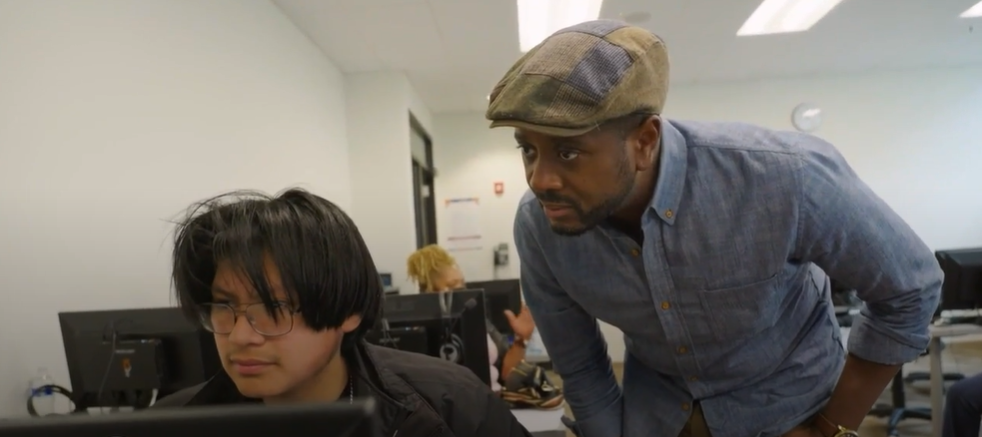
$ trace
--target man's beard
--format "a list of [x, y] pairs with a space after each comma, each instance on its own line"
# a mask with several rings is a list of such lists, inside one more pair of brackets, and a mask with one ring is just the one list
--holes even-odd
[[550, 226], [553, 232], [559, 235], [573, 237], [581, 235], [591, 230], [603, 222], [619, 209], [629, 195], [631, 187], [629, 184], [626, 191], [622, 190], [617, 196], [610, 198], [599, 205], [585, 212], [580, 206], [573, 203], [558, 201], [559, 198], [551, 194], [546, 194], [545, 197], [540, 196], [539, 199], [553, 199], [547, 203], [558, 204], [562, 204], [571, 208], [577, 217], [579, 224], [575, 225], [551, 224]]
[[621, 183], [616, 193], [608, 198], [599, 205], [587, 210], [573, 200], [553, 192], [533, 192], [540, 201], [549, 204], [567, 206], [573, 210], [580, 224], [574, 225], [550, 224], [552, 231], [559, 235], [573, 237], [581, 235], [591, 230], [606, 220], [625, 204], [633, 189], [634, 182], [625, 161], [618, 173], [618, 178]]

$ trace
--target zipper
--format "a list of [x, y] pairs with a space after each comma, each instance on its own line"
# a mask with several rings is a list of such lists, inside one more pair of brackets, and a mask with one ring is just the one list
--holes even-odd
[[407, 419], [411, 414], [408, 410], [403, 409], [398, 412], [396, 416], [392, 422], [392, 424], [395, 429], [391, 437], [398, 437], [400, 429]]

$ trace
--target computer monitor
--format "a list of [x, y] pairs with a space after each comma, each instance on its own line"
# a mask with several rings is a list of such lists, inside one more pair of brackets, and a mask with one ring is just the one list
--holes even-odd
[[370, 435], [371, 423], [369, 419], [374, 411], [374, 401], [367, 399], [349, 403], [343, 402], [269, 406], [254, 404], [151, 409], [138, 412], [106, 415], [77, 415], [38, 419], [17, 419], [0, 422], [0, 437], [105, 437], [109, 436], [130, 437], [212, 437], [224, 435], [239, 437], [267, 437], [279, 435], [294, 437], [323, 437], [328, 434], [335, 437]]
[[366, 333], [365, 337], [366, 341], [372, 344], [389, 347], [395, 349], [427, 355], [431, 354], [430, 342], [427, 330], [421, 326], [401, 326], [391, 327], [388, 329], [374, 329]]
[[499, 331], [504, 334], [509, 335], [513, 334], [512, 330], [507, 318], [504, 314], [504, 310], [510, 310], [517, 315], [520, 311], [522, 306], [522, 297], [520, 283], [519, 279], [507, 279], [505, 280], [500, 280], [473, 282], [467, 282], [467, 288], [472, 289], [480, 289], [484, 291], [488, 316], [493, 326]]
[[72, 388], [72, 399], [78, 412], [94, 407], [133, 407], [138, 409], [149, 406], [155, 396], [161, 398], [183, 389], [205, 382], [221, 369], [213, 335], [193, 325], [178, 308], [151, 308], [101, 311], [67, 312], [58, 313]]
[[936, 257], [945, 275], [942, 291], [940, 310], [950, 311], [955, 310], [973, 310], [982, 308], [982, 248], [974, 248], [970, 249], [942, 250], [936, 252]]
[[475, 290], [463, 290], [447, 293], [431, 293], [411, 295], [386, 296], [383, 307], [383, 314], [377, 325], [367, 339], [375, 344], [402, 349], [402, 342], [385, 341], [403, 332], [425, 332], [426, 351], [407, 349], [416, 352], [420, 352], [460, 364], [470, 369], [484, 382], [490, 386], [490, 369], [484, 297], [483, 292]]
[[399, 289], [394, 286], [392, 275], [391, 273], [379, 273], [385, 295], [395, 295], [399, 294]]

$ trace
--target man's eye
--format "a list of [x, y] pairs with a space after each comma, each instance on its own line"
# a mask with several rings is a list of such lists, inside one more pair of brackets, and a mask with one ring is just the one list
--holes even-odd
[[579, 152], [575, 151], [561, 151], [558, 156], [562, 159], [567, 161], [575, 159], [579, 154]]

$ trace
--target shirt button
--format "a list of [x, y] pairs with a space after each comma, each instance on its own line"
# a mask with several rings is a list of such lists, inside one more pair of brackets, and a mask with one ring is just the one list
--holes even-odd
[[690, 376], [688, 381], [695, 382], [699, 379], [695, 376]]
[[669, 210], [666, 210], [665, 215], [666, 218], [672, 218], [674, 215], [673, 211], [671, 209], [667, 209]]
[[677, 352], [680, 354], [684, 354], [687, 352], [687, 348], [684, 346], [680, 346], [677, 348]]
[[681, 406], [682, 410], [687, 411], [690, 409], [690, 404], [688, 403], [682, 403]]
[[630, 252], [632, 256], [636, 257], [639, 256], [640, 252], [637, 248], [632, 248]]
[[670, 303], [666, 301], [665, 301], [661, 303], [661, 308], [664, 310], [668, 310], [670, 307]]

